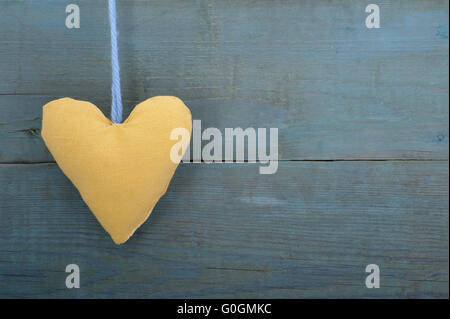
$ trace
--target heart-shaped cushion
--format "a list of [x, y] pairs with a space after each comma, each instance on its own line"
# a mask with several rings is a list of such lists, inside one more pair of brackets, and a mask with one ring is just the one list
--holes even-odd
[[148, 217], [161, 196], [165, 193], [179, 161], [174, 161], [169, 154], [176, 143], [184, 150], [188, 147], [189, 139], [179, 141], [171, 139], [171, 133], [174, 129], [181, 128], [187, 130], [190, 138], [192, 125], [191, 114], [189, 110], [179, 98], [167, 96], [160, 96], [151, 98], [137, 105], [131, 113], [126, 121], [120, 124], [111, 123], [93, 103], [66, 98], [51, 101], [43, 107], [42, 136], [47, 146], [61, 169], [79, 191], [83, 199], [116, 244], [122, 243], [129, 239], [134, 232]]

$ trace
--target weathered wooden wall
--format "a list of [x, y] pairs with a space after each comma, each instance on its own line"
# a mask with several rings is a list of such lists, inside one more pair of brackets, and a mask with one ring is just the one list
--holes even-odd
[[[381, 29], [367, 29], [364, 24], [366, 3], [359, 1], [224, 1], [123, 1], [118, 2], [120, 48], [124, 101], [127, 115], [136, 103], [154, 95], [177, 95], [185, 101], [203, 127], [279, 127], [279, 169], [275, 175], [258, 175], [259, 164], [181, 164], [168, 191], [150, 217], [126, 245], [115, 246], [81, 200], [79, 194], [55, 164], [40, 136], [42, 105], [55, 98], [65, 96], [92, 101], [108, 115], [110, 102], [109, 28], [105, 1], [74, 0], [81, 8], [81, 29], [66, 29], [65, 23], [67, 1], [0, 1], [0, 297], [369, 297], [448, 297], [449, 257], [448, 143], [449, 63], [448, 1], [380, 1]], [[65, 289], [66, 264], [77, 263], [82, 271], [81, 289]], [[377, 263], [381, 270], [381, 289], [365, 289], [366, 264]]]

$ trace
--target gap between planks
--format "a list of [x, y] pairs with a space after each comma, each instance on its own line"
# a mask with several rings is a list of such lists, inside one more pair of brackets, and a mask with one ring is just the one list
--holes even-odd
[[[382, 158], [378, 159], [300, 159], [288, 160], [284, 159], [280, 160], [277, 160], [277, 162], [448, 162], [448, 159], [435, 159], [431, 158], [427, 159], [421, 158], [397, 158]], [[262, 163], [262, 162], [258, 160], [253, 162], [243, 161], [239, 161], [225, 162], [223, 159], [222, 161], [208, 162], [203, 161], [189, 162], [183, 162], [179, 164], [267, 164], [267, 162]], [[15, 165], [54, 165], [57, 163], [53, 161], [51, 162], [0, 162], [0, 166]]]

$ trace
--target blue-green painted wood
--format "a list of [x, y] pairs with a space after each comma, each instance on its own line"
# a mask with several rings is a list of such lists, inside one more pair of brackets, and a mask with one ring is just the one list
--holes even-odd
[[[358, 1], [166, 1], [153, 1], [120, 1], [118, 7], [123, 90], [127, 115], [136, 103], [154, 95], [178, 95], [192, 109], [194, 118], [202, 120], [205, 127], [278, 127], [280, 137], [280, 158], [288, 160], [297, 159], [399, 158], [448, 159], [448, 1], [379, 1], [381, 12], [381, 28], [376, 30], [365, 28], [365, 3]], [[110, 104], [110, 62], [108, 20], [104, 1], [80, 0], [81, 29], [68, 29], [64, 26], [66, 1], [15, 1], [1, 1], [0, 20], [0, 68], [2, 76], [0, 94], [13, 96], [0, 96], [1, 123], [0, 128], [0, 162], [45, 162], [53, 160], [34, 133], [40, 128], [41, 105], [55, 97], [69, 96], [94, 102], [108, 115]]]
[[[178, 95], [190, 106], [194, 118], [202, 120], [204, 127], [279, 127], [280, 172], [269, 176], [258, 175], [258, 164], [183, 164], [177, 171], [169, 191], [150, 218], [126, 245], [116, 248], [80, 199], [78, 193], [55, 165], [32, 164], [53, 161], [40, 138], [41, 105], [63, 95], [94, 102], [108, 115], [110, 78], [108, 25], [105, 0], [77, 0], [81, 10], [81, 29], [72, 31], [64, 27], [66, 1], [0, 0], [0, 164], [0, 182], [0, 297], [361, 297], [448, 297], [448, 0], [380, 1], [382, 29], [369, 30], [364, 27], [366, 2], [354, 1], [224, 1], [154, 1], [121, 0], [118, 5], [123, 89], [127, 116], [135, 103], [154, 95]], [[64, 285], [66, 264], [78, 262], [82, 271], [82, 289], [68, 291]], [[364, 289], [364, 266], [373, 263], [380, 264], [382, 289]], [[345, 161], [315, 162], [323, 159]]]
[[[276, 175], [259, 175], [256, 164], [182, 164], [177, 170], [168, 192], [157, 205], [149, 219], [126, 244], [116, 247], [82, 201], [77, 191], [54, 164], [14, 165], [0, 165], [0, 208], [2, 215], [0, 226], [0, 297], [291, 297], [371, 297], [448, 298], [448, 203], [448, 163], [439, 161], [344, 162], [282, 162]], [[65, 289], [65, 266], [72, 262], [81, 267], [81, 289]], [[371, 263], [379, 264], [381, 272], [381, 289], [365, 289], [365, 266]]]

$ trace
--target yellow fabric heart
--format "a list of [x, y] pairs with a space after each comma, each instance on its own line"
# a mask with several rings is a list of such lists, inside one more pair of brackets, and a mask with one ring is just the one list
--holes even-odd
[[160, 96], [151, 98], [137, 105], [124, 123], [118, 124], [112, 123], [93, 103], [66, 98], [51, 101], [43, 107], [42, 138], [61, 169], [79, 191], [83, 199], [116, 244], [124, 243], [148, 217], [161, 196], [165, 193], [176, 168], [180, 162], [171, 161], [170, 152], [175, 143], [181, 143], [183, 151], [187, 148], [189, 140], [176, 141], [170, 139], [172, 129], [183, 128], [191, 133], [192, 123], [190, 111], [179, 98], [167, 96]]

